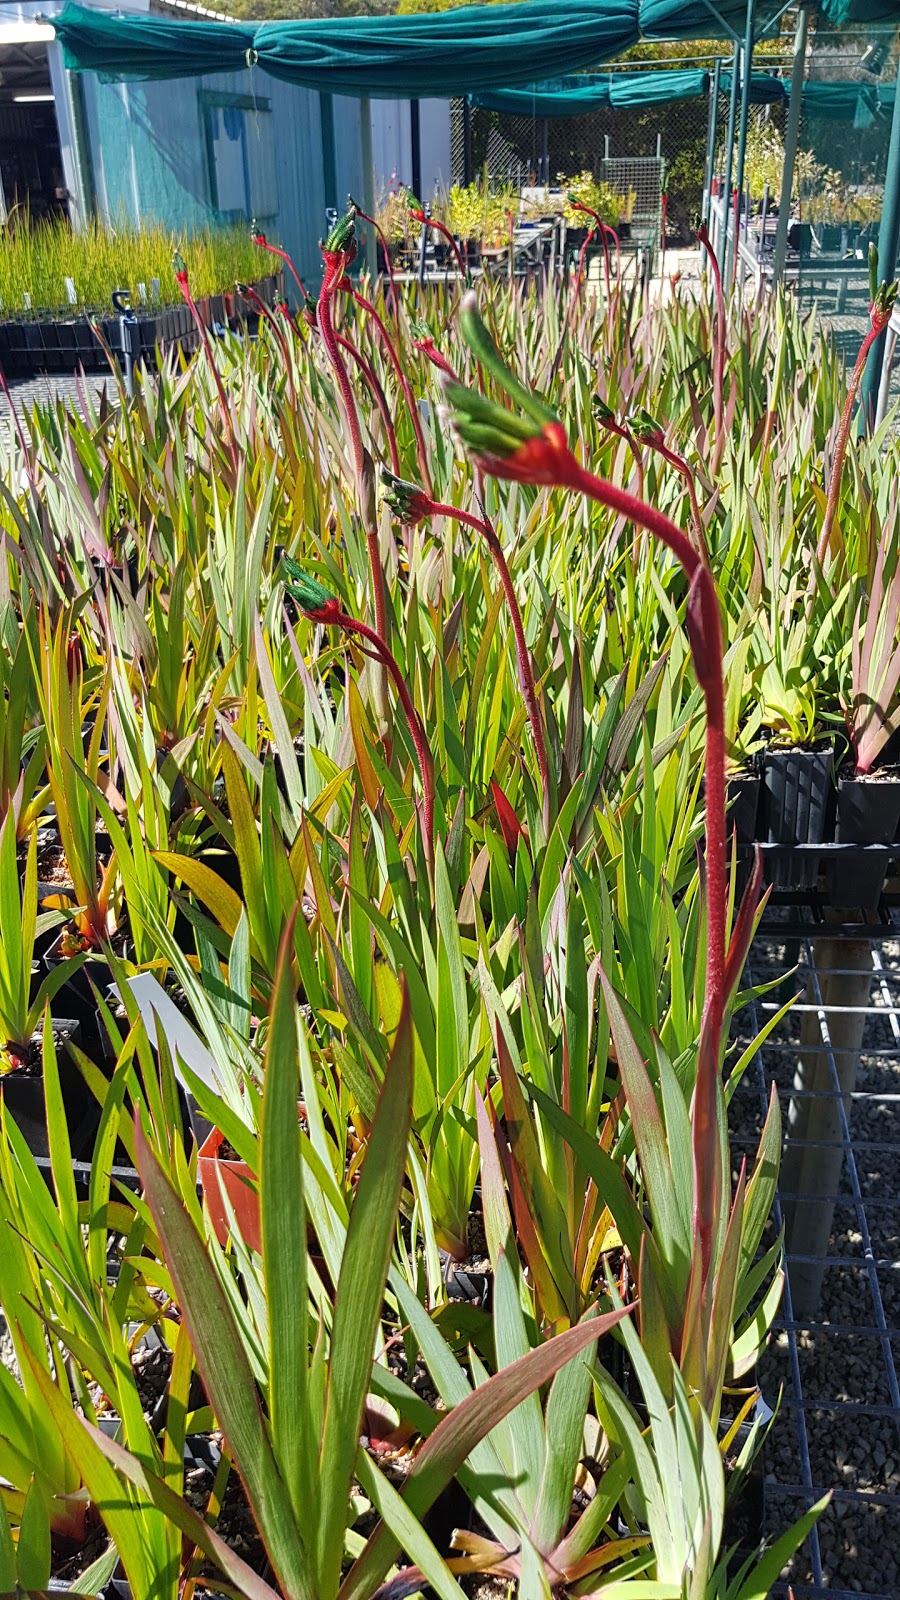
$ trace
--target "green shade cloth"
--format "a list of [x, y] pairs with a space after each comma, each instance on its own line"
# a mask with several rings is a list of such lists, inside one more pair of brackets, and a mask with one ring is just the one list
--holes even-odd
[[[770, 104], [787, 103], [790, 85], [768, 73], [759, 72], [751, 75], [749, 99], [751, 104]], [[732, 83], [732, 71], [722, 71], [720, 75], [720, 93], [724, 96], [730, 96]]]
[[668, 101], [679, 101], [704, 95], [708, 88], [708, 74], [701, 70], [668, 70], [654, 72], [613, 74], [610, 78], [610, 101], [613, 108], [625, 109], [662, 104]]
[[189, 20], [174, 22], [144, 13], [109, 14], [78, 5], [68, 5], [53, 24], [62, 46], [65, 65], [74, 71], [91, 70], [111, 79], [171, 78], [190, 77], [202, 73], [240, 71], [246, 68], [256, 26]]
[[[658, 40], [681, 40], [722, 38], [743, 39], [746, 21], [747, 0], [713, 0], [709, 6], [702, 0], [641, 0], [639, 15], [640, 31], [644, 38]], [[770, 0], [758, 0], [756, 11], [756, 30], [757, 34], [778, 15], [783, 6]]]
[[[747, 0], [717, 0], [708, 8], [704, 0], [520, 0], [519, 4], [475, 5], [440, 13], [241, 24], [92, 10], [71, 0], [54, 23], [67, 69], [96, 72], [108, 79], [162, 79], [238, 70], [255, 63], [274, 76], [311, 89], [330, 93], [387, 98], [447, 97], [475, 93], [489, 94], [597, 65], [620, 54], [641, 38], [736, 37], [742, 35]], [[607, 85], [610, 105], [651, 104], [703, 90], [657, 91], [638, 84], [630, 73]], [[760, 31], [779, 14], [781, 0], [758, 0], [757, 21]], [[695, 79], [698, 74], [662, 71], [658, 77]], [[852, 18], [855, 5], [880, 6], [883, 0], [849, 0]], [[822, 10], [844, 5], [848, 0], [822, 0]]]
[[[484, 109], [531, 117], [550, 118], [580, 115], [608, 108], [635, 109], [706, 96], [709, 91], [712, 75], [705, 69], [683, 70], [650, 69], [631, 73], [586, 74], [542, 82], [522, 88], [503, 89], [471, 95], [470, 103]], [[781, 80], [761, 72], [751, 77], [750, 101], [757, 104], [786, 102], [787, 88]], [[728, 95], [731, 87], [731, 73], [722, 73], [720, 83], [721, 94]]]
[[553, 118], [579, 115], [611, 107], [641, 107], [702, 96], [708, 90], [708, 75], [704, 69], [690, 71], [676, 70], [572, 76], [538, 83], [522, 88], [501, 89], [470, 95], [470, 103], [484, 109], [532, 117]]
[[109, 78], [150, 79], [241, 69], [253, 58], [270, 74], [305, 87], [333, 93], [386, 98], [447, 97], [499, 85], [525, 83], [549, 72], [567, 72], [621, 53], [638, 39], [638, 0], [524, 0], [521, 4], [466, 7], [446, 13], [250, 24], [196, 23], [132, 13], [107, 14], [69, 3], [54, 23], [69, 70], [95, 71]]

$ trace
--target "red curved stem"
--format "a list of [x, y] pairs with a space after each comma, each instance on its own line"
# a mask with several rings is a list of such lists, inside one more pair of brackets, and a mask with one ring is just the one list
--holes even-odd
[[366, 455], [364, 450], [355, 399], [341, 351], [333, 320], [333, 297], [342, 278], [345, 263], [341, 262], [333, 270], [326, 270], [317, 307], [317, 318], [320, 334], [342, 398], [356, 475], [360, 513], [363, 518], [371, 578], [373, 611], [376, 627], [382, 638], [388, 638], [387, 604], [377, 531], [365, 514], [364, 480]]
[[431, 515], [446, 517], [478, 532], [484, 537], [498, 572], [510, 614], [515, 642], [520, 687], [530, 723], [543, 793], [542, 806], [545, 830], [549, 836], [551, 788], [551, 776], [543, 725], [530, 652], [527, 643], [520, 608], [506, 557], [496, 531], [490, 522], [447, 504], [432, 502]]
[[393, 269], [393, 265], [386, 236], [377, 221], [354, 203], [354, 208], [358, 216], [374, 229], [381, 243], [385, 258], [391, 289], [393, 314], [397, 330], [398, 338], [400, 334], [400, 322], [399, 303]]
[[296, 269], [291, 257], [287, 251], [270, 243], [262, 235], [256, 235], [255, 241], [259, 247], [277, 256], [287, 267], [291, 273], [298, 287], [301, 298], [301, 304], [305, 303], [308, 298], [307, 291]]
[[259, 314], [272, 329], [279, 346], [285, 366], [285, 370], [291, 393], [292, 401], [296, 402], [296, 395], [293, 380], [289, 348], [284, 334], [275, 317], [269, 308], [251, 285], [245, 285], [242, 291], [243, 295], [253, 303], [257, 309]]
[[239, 459], [232, 417], [221, 377], [216, 364], [205, 324], [188, 286], [180, 280], [180, 275], [176, 274], [182, 294], [197, 328], [201, 343], [214, 380], [223, 414], [223, 419], [227, 435], [229, 451], [235, 474], [239, 472]]
[[724, 449], [724, 383], [726, 318], [724, 294], [721, 273], [716, 255], [705, 226], [698, 230], [697, 236], [708, 257], [715, 284], [716, 309], [713, 387], [714, 421], [716, 437], [716, 444], [712, 470], [717, 472]]
[[372, 318], [381, 337], [407, 404], [416, 440], [417, 453], [423, 485], [430, 495], [431, 483], [427, 453], [417, 405], [401, 361], [383, 320], [372, 303], [352, 285], [349, 292], [355, 303]]
[[469, 279], [469, 273], [467, 265], [464, 259], [457, 240], [444, 223], [434, 217], [426, 217], [422, 214], [423, 225], [432, 228], [447, 240], [456, 258], [462, 281], [466, 283]]
[[400, 477], [400, 461], [397, 441], [390, 410], [384, 390], [372, 366], [350, 341], [341, 335], [337, 335], [338, 343], [351, 357], [369, 386], [386, 431], [393, 472]]
[[419, 765], [423, 794], [426, 854], [430, 866], [433, 861], [435, 797], [433, 757], [424, 728], [400, 669], [384, 638], [375, 629], [341, 611], [333, 620], [335, 625], [366, 640], [371, 646], [377, 657], [392, 679], [408, 725]]

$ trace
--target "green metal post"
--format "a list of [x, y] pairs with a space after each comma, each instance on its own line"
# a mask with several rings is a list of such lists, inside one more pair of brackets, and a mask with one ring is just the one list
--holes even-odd
[[714, 69], [710, 93], [710, 100], [707, 149], [702, 214], [704, 223], [708, 223], [710, 212], [711, 189], [715, 166], [716, 141], [718, 128], [718, 108], [721, 74], [721, 59], [717, 58]]
[[728, 256], [728, 240], [731, 211], [731, 197], [735, 128], [737, 113], [739, 59], [740, 46], [735, 42], [732, 65], [732, 76], [726, 144], [726, 160], [723, 202], [723, 221], [718, 243], [718, 258], [723, 277], [726, 271]]
[[[756, 7], [756, 0], [747, 0], [745, 39], [742, 55], [742, 73], [740, 119], [738, 142], [737, 165], [734, 185], [738, 193], [740, 205], [743, 198], [743, 191], [753, 56]], [[740, 209], [736, 226], [738, 230], [738, 237], [734, 242], [735, 263], [737, 259], [739, 237]]]
[[806, 62], [809, 8], [806, 4], [799, 7], [795, 37], [790, 96], [785, 135], [785, 149], [782, 184], [773, 259], [773, 281], [781, 282], [785, 268], [788, 232], [793, 191], [793, 184], [802, 108], [802, 99]]
[[[878, 239], [879, 263], [879, 281], [892, 282], [896, 276], [898, 249], [900, 242], [900, 91], [895, 97], [885, 179], [883, 208]], [[864, 374], [861, 392], [861, 415], [863, 425], [868, 426], [874, 418], [883, 362], [886, 333], [882, 333], [871, 349]]]
[[[372, 133], [372, 116], [371, 99], [367, 96], [361, 96], [359, 101], [361, 134], [361, 159], [363, 171], [363, 202], [366, 210], [370, 216], [374, 216], [376, 208], [373, 146]], [[377, 278], [377, 242], [374, 229], [367, 227], [365, 236], [366, 240], [366, 267], [372, 282]]]
[[339, 211], [341, 202], [337, 189], [337, 170], [333, 97], [330, 93], [319, 91], [324, 196], [326, 209], [331, 208]]

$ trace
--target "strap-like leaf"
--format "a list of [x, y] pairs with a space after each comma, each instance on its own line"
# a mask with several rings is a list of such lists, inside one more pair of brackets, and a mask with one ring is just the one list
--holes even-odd
[[283, 1585], [301, 1600], [314, 1600], [315, 1589], [310, 1562], [284, 1482], [277, 1466], [242, 1335], [201, 1236], [152, 1151], [141, 1126], [136, 1121], [135, 1138], [138, 1166], [185, 1322], [188, 1326], [199, 1370], [230, 1451], [242, 1479], [272, 1563]]
[[334, 1593], [339, 1580], [349, 1497], [393, 1241], [407, 1152], [413, 1086], [413, 1037], [410, 1005], [405, 986], [395, 1045], [387, 1069], [351, 1215], [337, 1289], [331, 1347], [331, 1362], [319, 1464], [321, 1508], [317, 1531], [317, 1565], [320, 1596]]

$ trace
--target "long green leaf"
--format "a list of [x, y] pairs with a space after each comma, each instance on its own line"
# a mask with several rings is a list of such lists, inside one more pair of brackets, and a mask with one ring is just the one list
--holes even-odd
[[282, 937], [269, 1020], [262, 1114], [260, 1164], [260, 1206], [262, 1249], [269, 1336], [269, 1398], [273, 1451], [296, 1514], [316, 1525], [316, 1479], [307, 1408], [308, 1311], [306, 1227], [298, 1107], [297, 1023], [292, 981], [293, 915]]
[[402, 1005], [395, 1043], [387, 1069], [351, 1215], [337, 1289], [331, 1344], [331, 1361], [319, 1463], [321, 1507], [316, 1534], [316, 1561], [320, 1598], [334, 1593], [338, 1586], [349, 1497], [389, 1265], [406, 1162], [413, 1087], [413, 1034], [409, 998], [404, 984]]
[[281, 1582], [301, 1600], [315, 1600], [316, 1593], [310, 1559], [274, 1456], [266, 1422], [240, 1330], [201, 1237], [151, 1149], [137, 1118], [135, 1136], [138, 1166], [182, 1312], [189, 1329], [199, 1371], [257, 1519], [272, 1563]]

